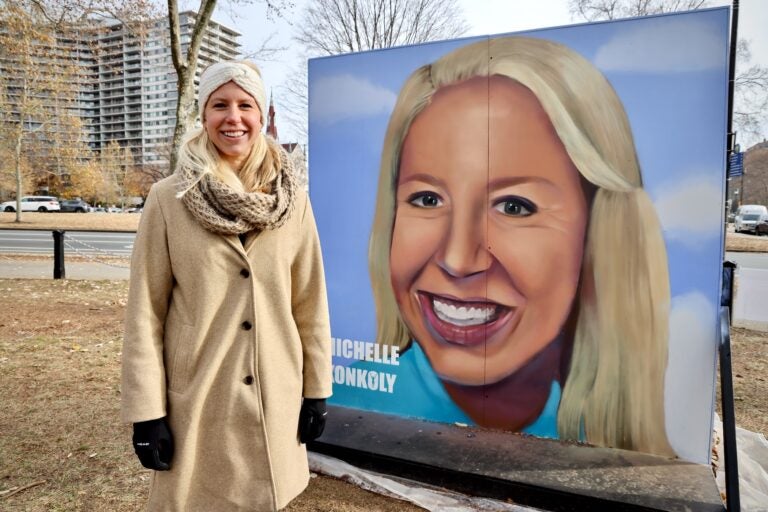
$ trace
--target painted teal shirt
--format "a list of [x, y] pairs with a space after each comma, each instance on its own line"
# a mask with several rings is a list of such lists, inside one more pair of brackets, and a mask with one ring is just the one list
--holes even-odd
[[[463, 423], [469, 425], [475, 424], [451, 399], [418, 343], [413, 343], [411, 347], [399, 357], [399, 366], [387, 366], [365, 362], [355, 362], [353, 366], [371, 371], [382, 371], [396, 373], [397, 377], [391, 394], [352, 387], [334, 382], [333, 395], [329, 402], [339, 405], [410, 417], [416, 417], [444, 423]], [[548, 399], [539, 417], [531, 424], [520, 431], [535, 436], [557, 439], [557, 414], [562, 389], [557, 381], [553, 381]]]

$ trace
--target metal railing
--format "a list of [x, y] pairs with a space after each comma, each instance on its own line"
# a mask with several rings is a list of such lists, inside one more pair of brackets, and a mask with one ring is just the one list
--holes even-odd
[[[2, 229], [4, 231], [46, 231], [51, 232], [53, 239], [53, 279], [66, 279], [65, 253], [69, 251], [89, 261], [117, 268], [129, 268], [129, 264], [118, 263], [115, 259], [127, 259], [130, 255], [116, 253], [96, 246], [70, 234], [64, 229], [58, 229], [26, 227], [22, 229], [18, 228]], [[135, 230], [73, 229], [69, 232], [88, 233], [135, 233]], [[19, 254], [26, 254], [24, 251]]]

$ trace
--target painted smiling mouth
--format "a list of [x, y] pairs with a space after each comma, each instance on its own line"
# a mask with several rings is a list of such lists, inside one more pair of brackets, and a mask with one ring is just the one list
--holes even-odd
[[447, 343], [466, 346], [472, 346], [481, 344], [509, 323], [517, 309], [486, 300], [461, 300], [419, 291], [418, 298], [426, 325], [433, 335]]
[[447, 301], [432, 295], [432, 306], [438, 318], [443, 321], [458, 326], [470, 326], [479, 325], [493, 321], [498, 317], [498, 312], [500, 308], [493, 304], [475, 305], [456, 305], [455, 301]]
[[239, 130], [235, 131], [226, 131], [220, 132], [227, 137], [231, 137], [235, 138], [243, 136], [246, 132], [242, 130]]

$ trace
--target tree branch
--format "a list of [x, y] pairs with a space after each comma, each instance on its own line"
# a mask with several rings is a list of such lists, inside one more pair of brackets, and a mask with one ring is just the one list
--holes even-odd
[[180, 38], [180, 25], [178, 5], [176, 0], [168, 0], [168, 18], [170, 34], [170, 39], [172, 62], [177, 73], [183, 73], [187, 66], [187, 62], [186, 57], [182, 56]]

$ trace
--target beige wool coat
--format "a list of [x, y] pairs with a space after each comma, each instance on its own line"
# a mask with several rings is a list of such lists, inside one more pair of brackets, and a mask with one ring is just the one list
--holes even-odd
[[176, 198], [176, 175], [156, 183], [148, 194], [134, 246], [122, 362], [122, 419], [126, 422], [138, 422], [167, 416], [176, 449], [169, 472], [154, 472], [148, 510], [157, 511], [268, 511], [282, 508], [307, 487], [309, 476], [305, 446], [298, 441], [298, 420], [302, 397], [323, 398], [331, 395], [331, 349], [328, 310], [320, 247], [311, 207], [305, 191], [297, 191], [294, 209], [286, 223], [277, 229], [249, 235], [244, 245], [237, 236], [219, 236], [200, 227], [180, 199]]

